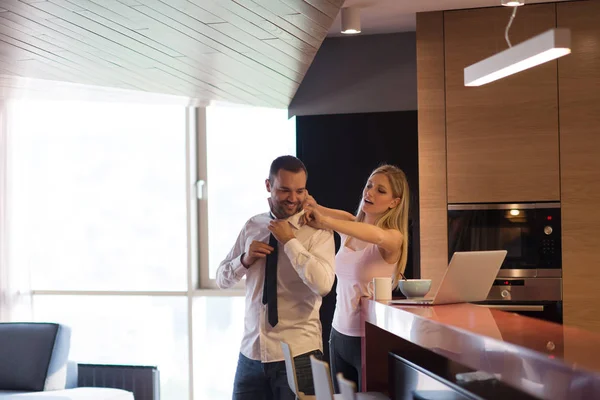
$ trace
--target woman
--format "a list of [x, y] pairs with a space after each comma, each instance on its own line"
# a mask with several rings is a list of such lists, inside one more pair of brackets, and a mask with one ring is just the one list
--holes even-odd
[[336, 374], [340, 372], [347, 378], [355, 382], [360, 392], [362, 371], [361, 362], [361, 338], [364, 334], [364, 329], [361, 324], [360, 301], [363, 297], [371, 297], [372, 291], [368, 286], [374, 277], [389, 276], [392, 281], [392, 287], [396, 287], [399, 279], [406, 266], [407, 260], [409, 196], [408, 182], [403, 171], [392, 165], [382, 165], [372, 172], [363, 191], [361, 202], [356, 216], [344, 211], [332, 209], [321, 206], [310, 196], [305, 203], [305, 221], [314, 227], [335, 230], [341, 235], [342, 245], [336, 256], [337, 294], [337, 301], [330, 338], [330, 361], [334, 384], [338, 392]]

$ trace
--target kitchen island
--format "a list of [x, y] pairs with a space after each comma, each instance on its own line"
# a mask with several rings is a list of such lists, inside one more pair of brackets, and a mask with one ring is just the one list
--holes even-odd
[[[397, 399], [412, 398], [416, 390], [419, 394], [413, 398], [426, 398], [427, 392], [434, 398], [463, 399], [475, 398], [546, 399], [600, 399], [600, 335], [585, 331], [472, 304], [462, 304], [431, 306], [400, 305], [364, 299], [361, 306], [365, 324], [365, 336], [363, 340], [363, 378], [367, 391], [384, 391]], [[445, 386], [457, 391], [456, 397], [444, 397]]]

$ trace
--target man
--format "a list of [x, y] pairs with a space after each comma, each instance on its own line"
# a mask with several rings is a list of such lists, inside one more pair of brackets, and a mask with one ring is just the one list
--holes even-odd
[[321, 328], [319, 313], [322, 297], [330, 291], [334, 281], [334, 267], [335, 247], [332, 231], [318, 230], [301, 224], [302, 204], [307, 195], [306, 186], [307, 172], [303, 163], [294, 156], [282, 156], [272, 162], [266, 184], [271, 212], [257, 215], [248, 220], [239, 235], [235, 244], [217, 271], [217, 285], [221, 288], [230, 288], [246, 275], [246, 288], [245, 325], [234, 385], [233, 400], [296, 399], [288, 385], [284, 359], [280, 343], [286, 341], [293, 351], [299, 390], [307, 394], [314, 394], [309, 356], [313, 355], [320, 359], [323, 355]]

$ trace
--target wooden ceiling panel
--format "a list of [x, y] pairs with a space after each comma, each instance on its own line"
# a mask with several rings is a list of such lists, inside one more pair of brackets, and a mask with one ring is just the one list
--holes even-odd
[[290, 14], [282, 16], [282, 18], [301, 29], [308, 34], [316, 38], [321, 36], [327, 33], [324, 28], [317, 24], [306, 16], [297, 12], [296, 14]]
[[[331, 24], [330, 20], [336, 16], [334, 15], [330, 17], [322, 12], [317, 8], [307, 2], [309, 0], [282, 0], [284, 2], [298, 13], [306, 17], [315, 22], [323, 28], [328, 30]], [[315, 3], [323, 5], [327, 5], [329, 3], [326, 1], [320, 1], [316, 0], [312, 3]]]
[[[0, 74], [24, 78], [48, 79], [95, 86], [139, 91], [188, 98], [190, 104], [206, 104], [213, 100], [272, 107], [287, 107], [315, 56], [342, 4], [341, 0], [0, 0]], [[4, 76], [0, 84], [12, 86], [11, 80]], [[19, 83], [18, 87], [21, 92], [25, 86]]]
[[[318, 49], [322, 40], [318, 39], [317, 36], [313, 36], [281, 17], [273, 13], [269, 10], [255, 3], [251, 0], [235, 0], [234, 4], [238, 4], [247, 10], [252, 14], [259, 16], [259, 21], [253, 23], [280, 38], [288, 41], [304, 43], [314, 49]], [[241, 11], [236, 9], [235, 12]], [[224, 4], [232, 4], [228, 2]]]

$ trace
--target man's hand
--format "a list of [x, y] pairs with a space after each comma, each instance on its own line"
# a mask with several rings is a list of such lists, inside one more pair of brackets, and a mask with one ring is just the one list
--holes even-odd
[[272, 220], [269, 225], [268, 229], [275, 237], [280, 243], [284, 244], [295, 237], [295, 236], [289, 222], [286, 220]]
[[248, 268], [255, 262], [260, 258], [264, 258], [274, 250], [274, 248], [267, 244], [263, 242], [254, 240], [249, 247], [248, 251], [243, 255], [241, 262], [244, 267]]

